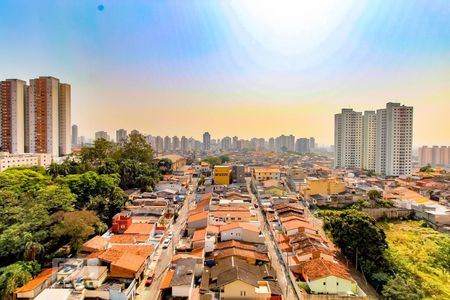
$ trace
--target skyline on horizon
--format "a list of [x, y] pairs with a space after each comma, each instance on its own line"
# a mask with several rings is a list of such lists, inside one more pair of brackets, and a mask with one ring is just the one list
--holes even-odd
[[[10, 44], [0, 49], [1, 80], [12, 77], [27, 80], [40, 76], [50, 75], [72, 85], [72, 123], [79, 125], [79, 135], [93, 137], [95, 131], [105, 130], [113, 135], [118, 128], [135, 129], [152, 135], [191, 136], [201, 141], [202, 132], [209, 131], [213, 137], [236, 136], [241, 138], [278, 136], [282, 134], [292, 134], [297, 137], [315, 137], [319, 144], [333, 145], [333, 116], [345, 107], [360, 111], [382, 109], [387, 102], [395, 102], [414, 107], [414, 145], [445, 145], [449, 143], [450, 125], [446, 120], [450, 107], [450, 27], [446, 26], [450, 17], [450, 6], [444, 1], [420, 2], [396, 1], [390, 4], [379, 1], [318, 1], [313, 4], [290, 1], [279, 3], [240, 1], [219, 2], [195, 1], [187, 2], [167, 1], [163, 3], [143, 1], [125, 2], [111, 0], [102, 2], [89, 0], [60, 3], [49, 1], [31, 2], [6, 0], [0, 3], [0, 33]], [[44, 18], [48, 14], [55, 18]]]

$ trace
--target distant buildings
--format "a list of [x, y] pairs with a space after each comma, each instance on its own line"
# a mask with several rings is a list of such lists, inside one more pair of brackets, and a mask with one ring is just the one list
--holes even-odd
[[232, 141], [230, 137], [227, 136], [225, 137], [221, 140], [221, 149], [224, 150], [230, 150], [232, 147]]
[[[295, 151], [302, 154], [309, 153], [311, 152], [311, 140], [307, 138], [298, 138], [296, 142]], [[313, 141], [312, 143], [314, 143]]]
[[392, 176], [407, 175], [411, 174], [412, 136], [413, 108], [395, 103], [387, 103], [386, 108], [377, 110], [377, 112], [369, 111], [364, 112], [364, 116], [361, 112], [356, 112], [351, 109], [342, 109], [341, 113], [335, 115], [335, 166], [345, 168], [362, 168], [373, 171], [382, 175]]
[[106, 131], [99, 131], [95, 132], [95, 140], [104, 139], [108, 141], [110, 140], [110, 137]]
[[205, 151], [209, 151], [211, 148], [211, 137], [209, 133], [210, 132], [205, 132], [203, 135], [203, 150]]
[[127, 140], [128, 137], [127, 130], [123, 129], [119, 129], [117, 130], [116, 131], [116, 141], [117, 143], [121, 143]]
[[78, 142], [78, 126], [75, 124], [73, 124], [72, 127], [72, 147], [77, 147], [79, 143]]
[[180, 150], [180, 139], [176, 136], [175, 135], [172, 139], [172, 149], [173, 151], [177, 151]]
[[445, 167], [450, 165], [450, 147], [446, 146], [434, 146], [430, 147], [426, 146], [419, 147], [419, 160], [421, 166], [431, 165], [433, 167], [440, 166]]
[[171, 151], [171, 138], [169, 136], [165, 136], [164, 139], [164, 151]]
[[14, 154], [19, 153], [47, 153], [53, 156], [61, 156], [71, 153], [71, 89], [70, 84], [60, 83], [59, 79], [52, 77], [38, 77], [40, 78], [31, 79], [29, 87], [25, 81], [14, 79], [9, 79], [0, 82], [0, 101], [1, 105], [0, 134], [1, 148], [4, 150]]

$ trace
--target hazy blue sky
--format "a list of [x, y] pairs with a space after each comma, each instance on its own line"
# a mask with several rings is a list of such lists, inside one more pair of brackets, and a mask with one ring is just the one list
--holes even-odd
[[79, 125], [81, 134], [92, 136], [94, 131], [105, 130], [113, 134], [116, 128], [136, 129], [156, 135], [182, 135], [198, 137], [207, 129], [215, 137], [229, 135], [267, 137], [284, 133], [299, 136], [315, 136], [320, 144], [331, 144], [333, 136], [333, 115], [343, 107], [365, 110], [382, 108], [389, 100], [415, 106], [415, 144], [450, 144], [450, 1], [270, 1], [199, 1], [65, 0], [0, 0], [0, 78], [19, 78], [27, 80], [40, 75], [52, 75], [72, 85], [72, 119]]

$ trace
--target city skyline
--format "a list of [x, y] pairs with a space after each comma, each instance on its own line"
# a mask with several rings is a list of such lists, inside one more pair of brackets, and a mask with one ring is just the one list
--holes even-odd
[[[450, 76], [450, 29], [446, 23], [450, 16], [450, 10], [444, 1], [411, 3], [407, 1], [385, 2], [319, 1], [315, 4], [284, 3], [277, 5], [267, 2], [257, 5], [249, 1], [209, 2], [163, 2], [136, 1], [132, 4], [115, 1], [100, 3], [94, 1], [52, 2], [1, 1], [0, 5], [1, 33], [9, 45], [0, 49], [1, 79], [16, 78], [24, 80], [46, 75], [63, 78], [72, 85], [72, 121], [79, 126], [79, 136], [92, 136], [95, 131], [104, 130], [112, 134], [119, 128], [135, 129], [152, 134], [192, 136], [200, 140], [203, 132], [208, 131], [213, 136], [223, 137], [232, 134], [243, 138], [276, 136], [283, 132], [297, 136], [314, 136], [322, 144], [333, 145], [333, 122], [331, 116], [344, 106], [358, 111], [373, 110], [387, 102], [400, 102], [415, 108], [413, 145], [417, 146], [427, 144], [448, 144], [449, 125], [445, 118], [450, 108], [450, 92], [447, 80]], [[40, 18], [44, 12], [57, 17], [53, 18]], [[175, 128], [183, 121], [183, 132]], [[101, 3], [105, 9], [97, 9]]]

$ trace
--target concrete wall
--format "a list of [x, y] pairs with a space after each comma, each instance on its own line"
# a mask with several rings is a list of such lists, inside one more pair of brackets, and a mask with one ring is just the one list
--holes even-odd
[[409, 217], [413, 215], [413, 211], [408, 209], [390, 208], [364, 208], [362, 211], [366, 213], [370, 216], [376, 220], [385, 219], [383, 218], [392, 219], [405, 218]]

